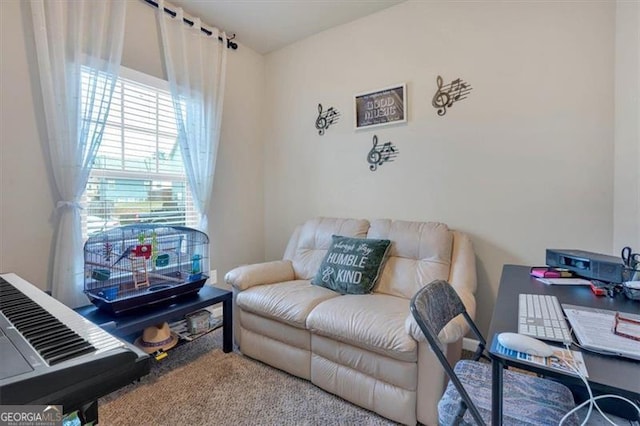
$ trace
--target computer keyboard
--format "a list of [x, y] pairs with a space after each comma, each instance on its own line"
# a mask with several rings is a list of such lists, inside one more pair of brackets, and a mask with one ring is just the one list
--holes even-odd
[[555, 296], [535, 294], [519, 294], [519, 314], [518, 333], [528, 335], [540, 339], [561, 342], [571, 342], [571, 336], [569, 327], [558, 300]]

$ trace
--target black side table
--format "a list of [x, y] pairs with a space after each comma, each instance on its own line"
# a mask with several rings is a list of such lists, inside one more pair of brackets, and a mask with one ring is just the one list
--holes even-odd
[[136, 310], [129, 314], [114, 316], [99, 310], [93, 304], [74, 309], [81, 315], [110, 333], [122, 338], [137, 332], [141, 332], [147, 327], [160, 323], [181, 319], [187, 314], [202, 308], [219, 303], [223, 304], [223, 349], [225, 353], [231, 352], [233, 348], [232, 329], [232, 292], [227, 290], [209, 286], [203, 286], [197, 294], [181, 297], [164, 304], [153, 305]]

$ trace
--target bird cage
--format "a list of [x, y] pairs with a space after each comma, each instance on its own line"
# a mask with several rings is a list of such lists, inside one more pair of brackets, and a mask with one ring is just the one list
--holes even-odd
[[118, 314], [185, 295], [197, 293], [208, 279], [209, 263], [209, 239], [205, 233], [187, 227], [152, 224], [133, 224], [114, 228], [90, 235], [84, 246], [84, 292], [97, 307], [112, 314]]

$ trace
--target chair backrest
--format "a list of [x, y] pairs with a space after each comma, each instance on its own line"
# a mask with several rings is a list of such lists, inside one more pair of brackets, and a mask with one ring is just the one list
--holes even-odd
[[477, 408], [474, 404], [443, 353], [439, 344], [438, 335], [444, 326], [459, 315], [463, 315], [480, 344], [476, 357], [482, 354], [486, 345], [486, 341], [468, 314], [464, 305], [452, 286], [447, 281], [437, 280], [426, 285], [415, 294], [411, 300], [410, 309], [412, 314], [439, 361], [460, 395], [462, 399], [460, 409], [456, 417], [459, 422], [463, 416], [467, 407], [478, 424], [485, 425]]

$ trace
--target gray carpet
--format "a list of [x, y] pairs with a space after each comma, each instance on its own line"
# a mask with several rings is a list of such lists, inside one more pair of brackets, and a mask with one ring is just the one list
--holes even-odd
[[[165, 360], [153, 363], [151, 373], [138, 383], [130, 385], [104, 397], [99, 402], [99, 425], [129, 426], [164, 425], [178, 426], [186, 425], [396, 425], [390, 421], [321, 390], [310, 383], [246, 357], [237, 352], [226, 354], [222, 352], [222, 328], [197, 340], [171, 350]], [[587, 423], [594, 426], [608, 424], [595, 412]], [[614, 421], [619, 425], [638, 425], [616, 417]], [[463, 350], [463, 358], [470, 358], [471, 354]], [[587, 409], [582, 409], [580, 419], [584, 418]]]
[[138, 383], [130, 385], [104, 397], [99, 402], [99, 425], [314, 425], [396, 425], [390, 421], [321, 390], [310, 383], [246, 357], [238, 352], [226, 354], [222, 352], [222, 330], [219, 329], [199, 339], [171, 350], [167, 358], [159, 362], [154, 362], [151, 373]]

